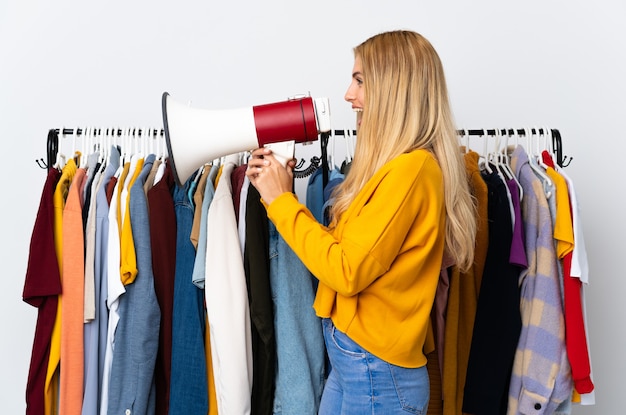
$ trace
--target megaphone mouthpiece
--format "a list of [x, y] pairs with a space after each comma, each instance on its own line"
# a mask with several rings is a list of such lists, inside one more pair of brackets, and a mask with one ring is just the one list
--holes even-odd
[[309, 97], [288, 100], [281, 102], [228, 110], [210, 110], [193, 108], [172, 100], [168, 93], [164, 92], [162, 98], [162, 109], [166, 142], [170, 161], [176, 182], [180, 186], [202, 165], [223, 156], [249, 150], [270, 144], [291, 141], [299, 143], [316, 141], [319, 133], [330, 131], [330, 116], [327, 98], [319, 98], [314, 101]]

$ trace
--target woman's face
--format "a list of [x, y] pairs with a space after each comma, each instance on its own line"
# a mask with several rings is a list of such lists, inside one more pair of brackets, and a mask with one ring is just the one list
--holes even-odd
[[361, 115], [364, 108], [364, 93], [365, 95], [363, 80], [364, 80], [362, 70], [360, 57], [356, 55], [352, 73], [352, 80], [344, 97], [346, 101], [352, 103], [352, 108], [357, 114], [357, 125], [359, 125], [361, 121]]

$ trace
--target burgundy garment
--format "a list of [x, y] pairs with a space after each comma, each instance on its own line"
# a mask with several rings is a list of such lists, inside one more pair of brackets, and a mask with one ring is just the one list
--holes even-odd
[[239, 212], [241, 191], [245, 177], [245, 173], [247, 169], [247, 164], [246, 164], [245, 164], [236, 167], [231, 174], [231, 180], [234, 208], [237, 223], [239, 223]]
[[26, 390], [26, 415], [44, 414], [45, 381], [48, 365], [51, 337], [57, 312], [58, 296], [61, 292], [61, 283], [59, 267], [54, 240], [54, 212], [53, 197], [56, 186], [61, 176], [61, 172], [56, 169], [50, 169], [43, 188], [40, 203], [31, 238], [27, 268], [23, 292], [23, 301], [38, 308], [38, 312]]
[[167, 163], [164, 175], [147, 193], [149, 212], [150, 232], [155, 293], [161, 310], [161, 318], [159, 342], [155, 368], [156, 398], [156, 415], [167, 415], [169, 410], [171, 363], [172, 349], [172, 324], [174, 283], [176, 256], [176, 219], [172, 192], [175, 185], [171, 169], [171, 165]]
[[117, 183], [119, 177], [113, 176], [110, 180], [106, 185], [106, 195], [109, 206], [110, 206], [115, 187]]

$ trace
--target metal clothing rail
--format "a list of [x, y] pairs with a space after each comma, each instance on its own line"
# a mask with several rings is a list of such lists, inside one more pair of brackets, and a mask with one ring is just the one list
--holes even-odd
[[[300, 161], [294, 171], [296, 177], [306, 177], [313, 173], [321, 165], [324, 170], [324, 176], [326, 180], [328, 166], [326, 166], [327, 154], [327, 147], [330, 136], [357, 136], [357, 131], [352, 129], [336, 129], [331, 132], [320, 134], [321, 152], [321, 157], [313, 157], [309, 166], [302, 169], [304, 160]], [[59, 136], [73, 135], [80, 136], [87, 133], [83, 128], [63, 128], [49, 129], [47, 141], [47, 156], [46, 161], [42, 158], [35, 161], [42, 169], [51, 168], [55, 163], [59, 147]], [[538, 136], [544, 136], [548, 135], [548, 130], [543, 128], [519, 128], [497, 129], [457, 129], [457, 135], [461, 137], [468, 136], [485, 136], [489, 137], [502, 136], [525, 136], [529, 133]], [[145, 133], [153, 137], [164, 135], [164, 128], [142, 128], [136, 127], [130, 128], [108, 127], [106, 128], [94, 128], [91, 133], [97, 135], [121, 136], [125, 133], [134, 136], [140, 137]], [[562, 167], [567, 167], [573, 158], [563, 155], [563, 149], [561, 135], [558, 129], [549, 129], [556, 158], [555, 162]]]
[[[117, 128], [113, 127], [114, 128], [97, 128], [93, 130], [94, 133], [99, 135], [102, 134], [108, 134], [112, 135], [121, 136], [124, 132], [128, 132], [132, 135], [142, 136], [144, 131], [149, 132], [154, 136], [158, 135], [163, 136], [164, 134], [164, 130], [155, 128], [140, 128], [136, 127], [123, 129], [118, 127]], [[61, 129], [54, 129], [50, 130], [57, 134], [66, 135], [75, 135], [79, 136], [87, 133], [81, 128], [71, 129], [73, 128], [63, 128]]]

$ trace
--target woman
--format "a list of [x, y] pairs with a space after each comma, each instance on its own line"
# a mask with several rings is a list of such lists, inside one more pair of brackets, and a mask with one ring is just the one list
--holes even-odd
[[261, 195], [269, 217], [285, 240], [319, 281], [314, 308], [323, 321], [325, 339], [332, 368], [322, 396], [320, 414], [359, 414], [426, 413], [429, 396], [429, 382], [423, 349], [444, 252], [464, 271], [473, 261], [475, 214], [450, 109], [442, 64], [430, 43], [419, 34], [407, 30], [380, 33], [356, 47], [352, 80], [345, 97], [357, 114], [358, 138], [354, 157], [348, 176], [335, 190], [329, 227], [321, 226], [293, 194], [292, 162], [285, 169], [266, 148], [253, 151], [246, 174]]

